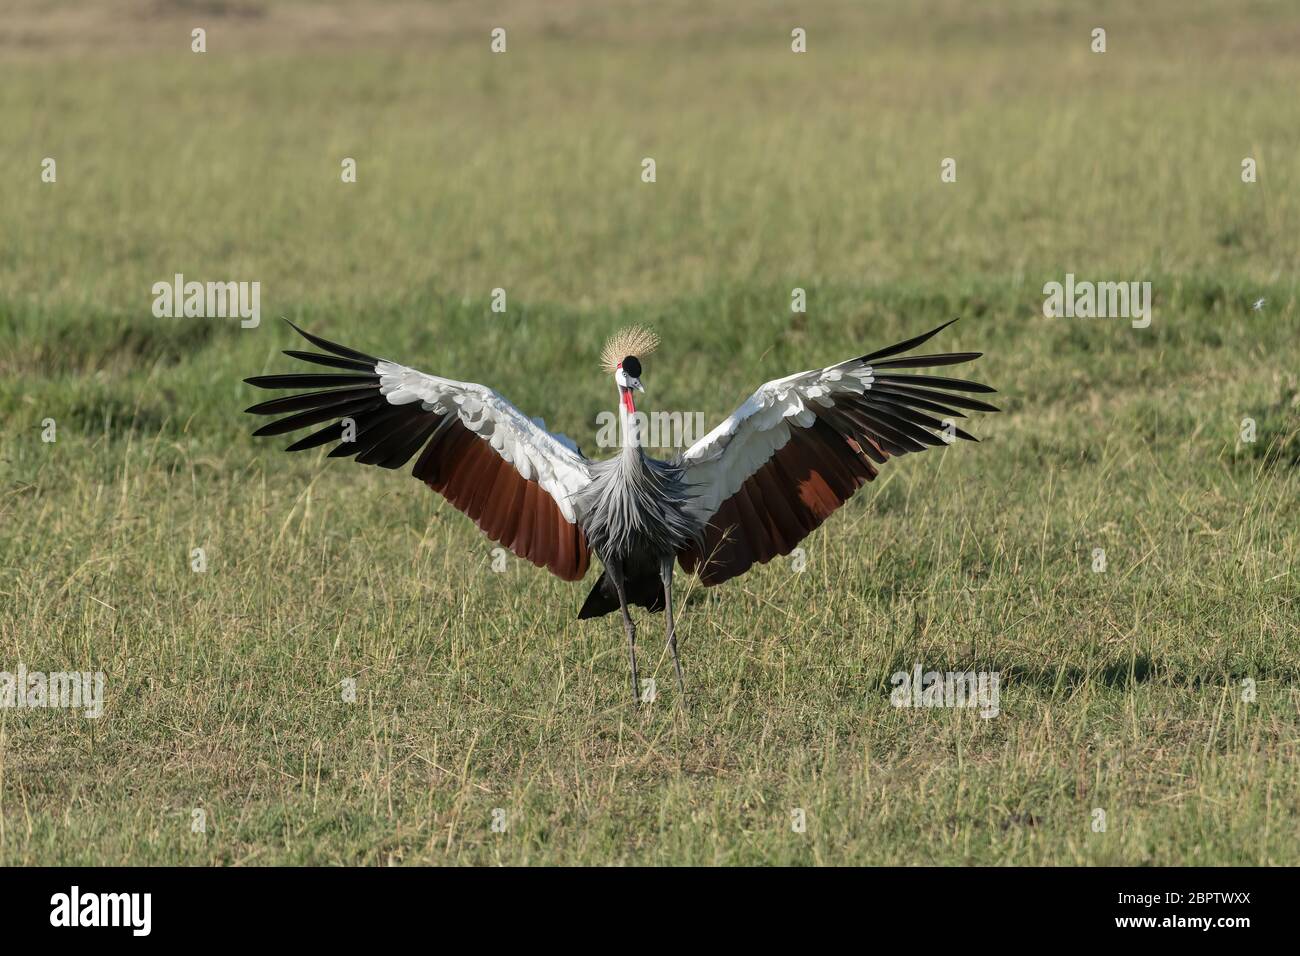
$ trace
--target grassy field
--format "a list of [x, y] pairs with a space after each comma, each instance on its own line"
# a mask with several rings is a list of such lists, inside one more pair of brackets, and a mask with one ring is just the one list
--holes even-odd
[[[0, 669], [104, 671], [105, 714], [0, 708], [0, 863], [371, 864], [1294, 864], [1300, 861], [1300, 442], [1297, 277], [1300, 254], [1300, 16], [1290, 2], [964, 3], [695, 5], [690, 3], [439, 4], [15, 2], [0, 27]], [[974, 421], [981, 442], [897, 460], [810, 539], [803, 573], [783, 558], [710, 592], [679, 578], [689, 710], [680, 710], [656, 615], [641, 624], [644, 672], [659, 677], [660, 700], [637, 714], [627, 704], [625, 645], [617, 620], [574, 621], [588, 584], [566, 585], [517, 560], [494, 574], [491, 541], [409, 475], [279, 451], [288, 441], [250, 439], [248, 376], [290, 365], [277, 351], [297, 346], [281, 315], [319, 333], [447, 376], [486, 383], [592, 450], [599, 414], [616, 401], [595, 357], [606, 334], [629, 321], [655, 325], [666, 344], [646, 365], [647, 407], [706, 412], [710, 427], [763, 380], [848, 357], [962, 315], [940, 344], [987, 353], [969, 374], [998, 387], [1003, 413]], [[914, 665], [1001, 674], [1000, 715], [891, 707], [890, 676]], [[153, 317], [152, 283], [186, 278], [260, 281], [262, 323]], [[1042, 286], [1065, 277], [1153, 283], [1154, 320], [1044, 318]], [[493, 26], [508, 28], [507, 53], [488, 52]], [[208, 52], [189, 52], [191, 27], [206, 26]], [[808, 290], [807, 315], [790, 313], [791, 288]], [[808, 53], [789, 52], [793, 27], [808, 30]], [[1107, 28], [1107, 53], [1089, 52], [1093, 27]], [[1258, 160], [1258, 183], [1241, 182], [1242, 158]], [[340, 182], [342, 158], [357, 160], [357, 183]], [[939, 181], [943, 158], [957, 159], [957, 182]], [[489, 309], [494, 287], [507, 289], [506, 314]], [[642, 158], [656, 159], [657, 182], [640, 181]], [[57, 182], [41, 182], [43, 158], [57, 160]]]

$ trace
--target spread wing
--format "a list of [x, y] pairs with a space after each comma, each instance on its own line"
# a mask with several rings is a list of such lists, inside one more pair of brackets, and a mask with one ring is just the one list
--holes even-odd
[[248, 407], [251, 414], [284, 416], [254, 431], [254, 436], [277, 435], [329, 422], [286, 448], [293, 452], [337, 442], [329, 457], [354, 457], [358, 462], [394, 469], [416, 458], [411, 472], [475, 521], [487, 535], [519, 556], [567, 580], [581, 580], [589, 565], [589, 550], [574, 507], [574, 495], [591, 480], [588, 462], [570, 438], [547, 431], [541, 419], [531, 419], [489, 387], [433, 376], [332, 343], [292, 326], [326, 354], [288, 350], [283, 354], [336, 370], [332, 372], [256, 376], [245, 381], [260, 388], [308, 390]]
[[995, 407], [961, 393], [988, 393], [996, 390], [974, 382], [912, 374], [907, 369], [956, 364], [978, 358], [981, 352], [898, 357], [934, 336], [952, 322], [896, 345], [818, 370], [802, 372], [764, 384], [729, 417], [684, 453], [681, 460], [692, 493], [694, 514], [707, 525], [702, 541], [678, 554], [683, 569], [697, 572], [705, 585], [716, 585], [776, 556], [787, 554], [866, 482], [872, 480], [887, 458], [947, 444], [956, 439], [977, 440], [954, 424], [967, 411], [998, 411]]

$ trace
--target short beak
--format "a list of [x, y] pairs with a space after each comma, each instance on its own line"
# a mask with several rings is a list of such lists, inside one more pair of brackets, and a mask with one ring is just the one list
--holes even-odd
[[642, 384], [639, 379], [633, 379], [630, 384], [632, 388], [639, 392], [644, 392], [645, 390]]

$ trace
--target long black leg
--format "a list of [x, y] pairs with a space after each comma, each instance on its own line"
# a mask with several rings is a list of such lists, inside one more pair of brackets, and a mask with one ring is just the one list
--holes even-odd
[[682, 668], [679, 660], [675, 632], [675, 621], [672, 598], [672, 583], [674, 568], [674, 557], [670, 555], [660, 562], [660, 574], [664, 589], [667, 644], [671, 651], [679, 688], [681, 703], [685, 704], [685, 688]]
[[607, 564], [606, 569], [615, 588], [618, 596], [628, 642], [631, 671], [632, 691], [634, 707], [639, 705], [640, 694], [635, 644], [636, 628], [629, 611], [626, 595], [622, 564], [617, 562]]

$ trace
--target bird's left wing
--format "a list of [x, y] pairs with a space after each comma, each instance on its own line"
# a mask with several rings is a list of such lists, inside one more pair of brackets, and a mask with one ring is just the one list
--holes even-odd
[[995, 391], [986, 385], [954, 379], [907, 374], [902, 369], [956, 364], [979, 357], [980, 352], [898, 357], [941, 331], [948, 323], [913, 339], [825, 368], [801, 372], [764, 384], [715, 429], [687, 450], [679, 461], [693, 498], [688, 507], [705, 528], [702, 540], [679, 553], [679, 560], [686, 572], [697, 571], [705, 585], [716, 585], [776, 556], [786, 554], [877, 473], [876, 467], [889, 457], [946, 444], [957, 438], [975, 440], [954, 423], [966, 410], [997, 411], [996, 407], [959, 393]]
[[568, 581], [582, 579], [589, 564], [589, 548], [575, 509], [575, 496], [591, 479], [588, 461], [568, 437], [547, 431], [541, 419], [530, 419], [493, 389], [477, 384], [453, 381], [361, 353], [292, 327], [326, 354], [286, 350], [285, 355], [340, 371], [335, 372], [256, 376], [246, 383], [266, 389], [310, 389], [305, 392], [253, 405], [246, 412], [261, 415], [287, 415], [256, 430], [253, 435], [276, 435], [328, 422], [325, 427], [291, 444], [286, 450], [295, 452], [337, 441], [329, 457], [353, 457], [362, 463], [397, 469], [416, 456], [412, 472], [476, 522], [487, 535], [520, 556]]

